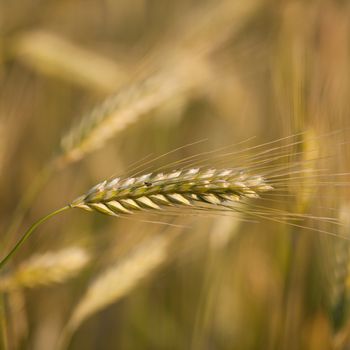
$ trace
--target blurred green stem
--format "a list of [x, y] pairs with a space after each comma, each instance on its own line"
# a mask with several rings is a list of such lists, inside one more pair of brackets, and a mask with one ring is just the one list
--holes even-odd
[[25, 233], [16, 244], [8, 254], [1, 260], [0, 265], [0, 269], [2, 268], [13, 255], [29, 237], [34, 231], [35, 229], [50, 218], [56, 215], [57, 214], [69, 209], [70, 209], [70, 206], [66, 206], [64, 207], [59, 209], [45, 216], [34, 223]]
[[4, 294], [0, 292], [0, 348], [4, 350], [6, 350], [10, 347], [8, 345], [7, 330], [6, 314], [5, 305], [5, 298]]

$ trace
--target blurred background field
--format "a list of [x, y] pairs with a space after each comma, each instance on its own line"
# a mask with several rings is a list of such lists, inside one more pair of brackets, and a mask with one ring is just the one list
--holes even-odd
[[[341, 137], [323, 137], [320, 153], [329, 149], [334, 156], [328, 164], [330, 173], [349, 172], [350, 149], [347, 141], [350, 106], [350, 3], [344, 0], [246, 0], [181, 0], [175, 1], [153, 0], [47, 0], [0, 0], [0, 256], [4, 256], [28, 226], [40, 217], [68, 203], [103, 179], [127, 172], [128, 167], [150, 155], [154, 157], [203, 139], [207, 141], [179, 150], [156, 162], [155, 168], [176, 160], [254, 137], [253, 145], [304, 132], [318, 136], [339, 130]], [[350, 300], [350, 247], [346, 240], [276, 222], [249, 223], [233, 217], [175, 217], [167, 220], [170, 225], [146, 223], [135, 218], [124, 220], [73, 210], [49, 221], [35, 233], [0, 276], [1, 308], [1, 346], [5, 349], [271, 349], [350, 349], [350, 319], [347, 314]], [[331, 206], [333, 216], [344, 224], [331, 232], [345, 236], [350, 234], [348, 189], [335, 187], [322, 188], [322, 197], [308, 198], [306, 207]], [[305, 201], [304, 193], [300, 193], [299, 203]]]

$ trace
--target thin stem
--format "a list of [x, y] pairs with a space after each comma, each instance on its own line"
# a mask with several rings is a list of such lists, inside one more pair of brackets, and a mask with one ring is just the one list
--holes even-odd
[[3, 267], [12, 256], [20, 247], [29, 237], [37, 227], [49, 219], [57, 214], [66, 210], [70, 209], [70, 206], [66, 206], [64, 207], [59, 209], [49, 214], [35, 222], [25, 233], [16, 244], [6, 257], [1, 260], [0, 265], [0, 269]]
[[4, 350], [5, 350], [9, 349], [8, 338], [7, 322], [6, 318], [5, 301], [5, 296], [1, 291], [0, 294], [0, 348]]
[[29, 186], [27, 191], [23, 195], [14, 211], [14, 213], [11, 219], [9, 227], [5, 233], [3, 238], [4, 240], [8, 237], [13, 235], [18, 229], [22, 223], [23, 219], [31, 205], [37, 197], [41, 189], [45, 186], [52, 175], [56, 170], [56, 161], [51, 161], [44, 167], [42, 169], [38, 174], [31, 185]]

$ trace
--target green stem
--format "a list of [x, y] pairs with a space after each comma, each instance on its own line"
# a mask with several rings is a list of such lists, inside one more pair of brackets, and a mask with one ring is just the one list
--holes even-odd
[[0, 265], [0, 269], [3, 268], [3, 267], [12, 256], [20, 247], [29, 237], [37, 227], [49, 219], [57, 214], [69, 209], [70, 209], [70, 206], [66, 206], [64, 207], [59, 209], [49, 214], [35, 222], [25, 233], [16, 244], [6, 257], [1, 260]]
[[6, 350], [9, 348], [8, 339], [8, 334], [6, 317], [5, 302], [5, 296], [1, 291], [0, 294], [0, 342], [0, 349]]

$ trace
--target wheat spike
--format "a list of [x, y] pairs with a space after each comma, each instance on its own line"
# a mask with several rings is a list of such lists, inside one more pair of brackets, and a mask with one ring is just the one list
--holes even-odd
[[258, 198], [260, 194], [273, 189], [262, 176], [249, 174], [239, 170], [231, 169], [210, 169], [192, 168], [188, 170], [176, 170], [169, 173], [151, 173], [136, 177], [131, 177], [123, 179], [115, 178], [109, 181], [104, 181], [94, 187], [84, 195], [72, 202], [69, 206], [90, 210], [95, 210], [109, 215], [128, 214], [144, 209], [157, 210], [170, 206], [201, 207], [202, 204], [219, 207], [229, 207], [234, 203], [245, 198]]
[[70, 247], [57, 252], [47, 252], [43, 254], [33, 256], [23, 263], [16, 269], [12, 272], [4, 276], [0, 280], [0, 290], [6, 291], [23, 287], [27, 287], [32, 288], [44, 285], [48, 285], [62, 282], [74, 276], [89, 262], [90, 258], [87, 252], [81, 248], [77, 247]]

